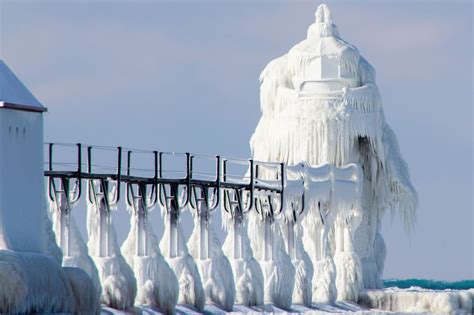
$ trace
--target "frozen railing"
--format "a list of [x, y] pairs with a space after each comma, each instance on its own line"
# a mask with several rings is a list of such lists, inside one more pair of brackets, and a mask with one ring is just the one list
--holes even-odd
[[[195, 154], [133, 149], [129, 148], [60, 143], [45, 143], [45, 175], [47, 179], [48, 197], [57, 214], [56, 237], [65, 257], [72, 255], [71, 249], [71, 209], [83, 195], [96, 212], [97, 257], [101, 258], [112, 257], [117, 250], [111, 237], [113, 229], [111, 221], [111, 211], [123, 198], [136, 225], [133, 248], [135, 257], [150, 257], [151, 253], [148, 211], [158, 204], [162, 210], [165, 229], [163, 254], [167, 260], [182, 257], [185, 242], [180, 231], [180, 216], [183, 209], [187, 208], [194, 212], [198, 238], [198, 253], [195, 259], [204, 260], [212, 259], [210, 248], [210, 219], [212, 212], [220, 207], [229, 219], [227, 224], [231, 224], [233, 251], [229, 259], [240, 260], [245, 258], [244, 241], [247, 236], [244, 224], [247, 212], [254, 211], [263, 222], [262, 229], [264, 239], [263, 260], [269, 261], [274, 259], [274, 224], [279, 223], [286, 236], [286, 249], [291, 259], [298, 259], [295, 226], [300, 223], [306, 208], [314, 208], [314, 204], [332, 203], [347, 209], [355, 203], [357, 187], [361, 177], [359, 167], [354, 164], [340, 168], [330, 165], [312, 167], [306, 164], [299, 164], [290, 166], [280, 163]], [[323, 224], [336, 215], [330, 208], [321, 206], [319, 215]], [[141, 274], [138, 286], [144, 285], [147, 279]], [[318, 244], [320, 253], [324, 252], [322, 239]], [[321, 237], [327, 232], [323, 226]]]

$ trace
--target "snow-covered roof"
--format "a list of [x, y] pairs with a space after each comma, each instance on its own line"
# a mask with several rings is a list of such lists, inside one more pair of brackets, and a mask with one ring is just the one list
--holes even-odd
[[21, 110], [43, 112], [47, 110], [35, 97], [28, 89], [9, 68], [4, 62], [4, 61], [0, 59], [0, 108], [5, 108]]

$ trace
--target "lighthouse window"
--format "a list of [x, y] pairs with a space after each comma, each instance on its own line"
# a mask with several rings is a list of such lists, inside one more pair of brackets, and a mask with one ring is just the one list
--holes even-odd
[[23, 131], [23, 137], [27, 136], [26, 135], [26, 129], [24, 126]]
[[339, 61], [335, 58], [330, 58], [326, 56], [322, 56], [321, 59], [321, 78], [328, 79], [332, 79], [339, 78]]
[[309, 64], [307, 71], [307, 77], [313, 80], [328, 79], [334, 79], [339, 78], [339, 61], [334, 58], [330, 58], [326, 56], [322, 56], [316, 59]]

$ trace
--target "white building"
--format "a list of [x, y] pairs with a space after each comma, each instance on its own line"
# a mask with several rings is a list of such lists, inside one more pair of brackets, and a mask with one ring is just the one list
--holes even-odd
[[0, 237], [4, 244], [0, 244], [0, 248], [18, 251], [45, 252], [47, 246], [45, 236], [45, 222], [46, 214], [43, 166], [43, 113], [47, 110], [28, 90], [2, 60], [0, 60], [0, 194]]

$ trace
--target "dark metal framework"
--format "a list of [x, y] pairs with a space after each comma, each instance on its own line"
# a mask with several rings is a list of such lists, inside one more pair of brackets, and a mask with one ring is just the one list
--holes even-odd
[[[126, 185], [126, 202], [128, 206], [133, 207], [134, 201], [139, 199], [144, 210], [155, 206], [158, 201], [168, 212], [171, 216], [178, 216], [180, 210], [189, 205], [194, 210], [198, 210], [198, 203], [204, 203], [207, 209], [212, 211], [219, 205], [233, 217], [239, 217], [244, 213], [252, 209], [266, 216], [272, 216], [280, 212], [285, 204], [285, 164], [255, 161], [251, 159], [247, 160], [226, 158], [218, 156], [206, 156], [195, 154], [137, 150], [120, 147], [107, 147], [78, 144], [47, 143], [48, 148], [47, 169], [44, 174], [48, 179], [48, 196], [51, 201], [55, 203], [57, 194], [61, 192], [67, 196], [68, 203], [72, 204], [78, 201], [82, 194], [83, 188], [82, 180], [89, 180], [89, 202], [95, 203], [94, 197], [100, 194], [103, 198], [108, 208], [117, 204], [122, 195], [120, 182]], [[152, 168], [147, 170], [151, 171], [153, 176], [139, 176], [133, 175], [131, 165], [134, 154], [145, 152], [153, 155], [154, 161]], [[162, 159], [164, 155], [180, 155], [186, 157], [186, 165], [181, 178], [169, 177], [164, 174], [167, 170]], [[115, 151], [115, 166], [107, 168], [115, 171], [103, 172], [97, 171], [93, 161], [95, 150]], [[194, 161], [199, 158], [213, 159], [215, 164], [215, 171], [212, 175], [213, 179], [203, 179], [193, 174]], [[75, 146], [76, 156], [75, 162], [69, 163], [60, 163], [55, 161], [55, 149], [60, 146]], [[228, 169], [231, 164], [242, 165], [246, 166], [248, 171], [244, 178], [237, 179], [238, 175], [228, 173]], [[275, 169], [273, 180], [259, 178], [259, 172], [261, 168], [271, 168]], [[86, 163], [83, 163], [84, 150], [87, 154]], [[96, 187], [90, 183], [94, 181], [101, 183]], [[123, 167], [124, 154], [126, 160], [125, 167]], [[68, 169], [59, 169], [66, 164]], [[295, 210], [295, 215], [303, 209]], [[263, 211], [266, 206], [270, 211]]]

